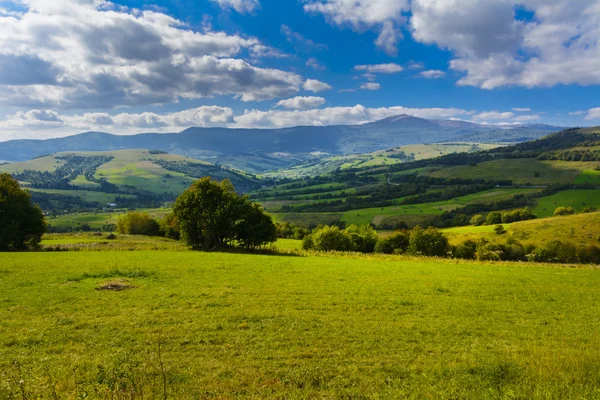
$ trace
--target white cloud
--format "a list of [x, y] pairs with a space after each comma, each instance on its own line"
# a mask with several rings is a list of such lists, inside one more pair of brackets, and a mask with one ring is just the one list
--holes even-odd
[[519, 112], [529, 112], [533, 110], [530, 108], [512, 108], [512, 111]]
[[[453, 53], [455, 58], [450, 62], [451, 68], [466, 74], [457, 84], [490, 89], [512, 85], [530, 87], [547, 87], [559, 84], [571, 84], [590, 85], [600, 83], [600, 69], [595, 67], [600, 64], [600, 28], [597, 22], [600, 18], [600, 0], [523, 0], [518, 2], [507, 0], [413, 0], [411, 24], [413, 37], [423, 43], [436, 45]], [[535, 15], [531, 20], [517, 20], [515, 7], [523, 7]]]
[[425, 68], [425, 64], [422, 62], [410, 61], [408, 64], [408, 68], [411, 69], [423, 69]]
[[376, 45], [390, 55], [396, 55], [398, 41], [402, 38], [400, 27], [405, 21], [402, 12], [410, 9], [408, 0], [310, 0], [303, 6], [306, 12], [323, 14], [331, 23], [340, 26], [349, 26], [354, 30], [360, 32], [374, 28], [379, 30], [379, 35], [375, 42]]
[[541, 116], [539, 115], [522, 115], [514, 117], [514, 120], [518, 122], [526, 122], [537, 121], [541, 120]]
[[393, 63], [386, 64], [362, 65], [355, 66], [354, 69], [358, 71], [365, 71], [369, 73], [381, 73], [390, 74], [397, 73], [403, 71], [403, 67], [397, 64]]
[[585, 118], [587, 120], [593, 120], [600, 119], [600, 106], [599, 108], [595, 108], [589, 109]]
[[256, 9], [260, 8], [260, 4], [258, 0], [210, 0], [217, 3], [218, 3], [221, 8], [226, 9], [234, 9], [240, 13], [253, 13]]
[[515, 115], [511, 112], [505, 112], [491, 111], [487, 111], [489, 112], [484, 112], [477, 114], [472, 117], [473, 120], [487, 121], [488, 120], [503, 120], [512, 119]]
[[439, 70], [425, 70], [427, 71], [422, 71], [420, 74], [421, 77], [428, 79], [438, 79], [442, 78], [446, 76], [446, 72]]
[[567, 113], [571, 116], [577, 116], [587, 114], [587, 111], [580, 110], [582, 111], [576, 111]]
[[303, 87], [305, 90], [310, 91], [317, 93], [322, 91], [331, 90], [332, 88], [329, 84], [322, 82], [318, 80], [311, 79], [307, 79], [304, 84]]
[[307, 66], [311, 67], [316, 70], [325, 70], [326, 68], [320, 64], [316, 58], [309, 58], [306, 63]]
[[327, 46], [323, 44], [317, 43], [310, 39], [297, 32], [293, 31], [288, 25], [282, 24], [281, 31], [284, 35], [287, 41], [293, 45], [298, 51], [305, 52], [310, 52], [316, 50], [323, 50], [327, 49]]
[[257, 67], [242, 59], [246, 54], [253, 57], [279, 57], [281, 53], [264, 45], [256, 38], [231, 35], [221, 32], [196, 32], [180, 21], [160, 12], [129, 9], [101, 0], [24, 0], [27, 11], [17, 17], [0, 15], [0, 103], [11, 106], [37, 108], [111, 108], [121, 106], [170, 103], [183, 99], [193, 99], [226, 95], [238, 97], [245, 101], [264, 100], [291, 96], [299, 91], [304, 79], [297, 74], [275, 69]]
[[379, 90], [381, 86], [379, 83], [369, 82], [370, 83], [365, 83], [361, 85], [360, 86], [361, 89], [366, 90], [373, 90], [371, 91]]
[[310, 96], [306, 97], [300, 96], [280, 101], [275, 106], [283, 107], [291, 109], [310, 109], [319, 107], [324, 104], [325, 104], [326, 100], [321, 97], [316, 97]]
[[123, 113], [112, 115], [105, 113], [87, 113], [80, 115], [62, 115], [52, 110], [35, 110], [17, 113], [8, 117], [0, 122], [0, 141], [21, 138], [45, 138], [66, 136], [84, 131], [97, 130], [106, 131], [117, 134], [131, 134], [145, 132], [177, 132], [192, 126], [207, 127], [252, 128], [272, 128], [298, 126], [318, 126], [348, 124], [361, 124], [403, 114], [424, 118], [453, 118], [470, 115], [468, 111], [455, 108], [430, 108], [418, 109], [399, 106], [392, 107], [372, 108], [357, 105], [353, 107], [333, 107], [290, 111], [284, 110], [271, 110], [267, 111], [247, 110], [241, 115], [234, 115], [233, 110], [226, 107], [206, 106], [170, 113]]

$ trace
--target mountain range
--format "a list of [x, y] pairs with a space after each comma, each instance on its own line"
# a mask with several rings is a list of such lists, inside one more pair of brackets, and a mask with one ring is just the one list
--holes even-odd
[[316, 126], [302, 126], [279, 129], [190, 128], [178, 133], [147, 133], [132, 135], [117, 135], [100, 132], [88, 132], [61, 138], [42, 140], [14, 140], [0, 143], [0, 160], [22, 161], [48, 154], [67, 151], [103, 151], [133, 149], [155, 149], [185, 156], [214, 161], [221, 157], [240, 155], [257, 155], [263, 157], [276, 157], [282, 154], [296, 155], [317, 152], [332, 154], [347, 154], [364, 153], [411, 144], [421, 144], [445, 142], [512, 143], [533, 140], [565, 128], [541, 124], [524, 124], [505, 126], [486, 125], [454, 120], [426, 119], [405, 115], [400, 115], [371, 123], [359, 125]]

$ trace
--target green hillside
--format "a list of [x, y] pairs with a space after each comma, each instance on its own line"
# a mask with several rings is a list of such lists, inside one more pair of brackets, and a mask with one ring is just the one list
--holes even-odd
[[107, 203], [118, 203], [117, 206], [132, 207], [147, 206], [158, 206], [167, 201], [171, 201], [195, 180], [203, 176], [210, 176], [218, 180], [230, 179], [239, 191], [247, 191], [257, 186], [257, 180], [250, 176], [235, 171], [227, 170], [206, 162], [158, 151], [140, 150], [121, 150], [106, 152], [79, 152], [57, 153], [25, 162], [7, 164], [0, 166], [0, 172], [10, 173], [32, 191], [34, 198], [45, 210], [56, 209], [85, 209], [105, 207]]

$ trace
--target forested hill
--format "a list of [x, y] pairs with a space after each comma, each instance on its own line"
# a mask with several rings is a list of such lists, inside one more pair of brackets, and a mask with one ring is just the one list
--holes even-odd
[[14, 140], [0, 143], [0, 160], [23, 161], [46, 154], [69, 151], [107, 151], [127, 149], [148, 148], [161, 150], [176, 154], [205, 159], [212, 156], [251, 154], [268, 155], [272, 153], [300, 154], [318, 151], [333, 154], [365, 153], [410, 144], [464, 141], [484, 143], [512, 143], [536, 139], [563, 128], [546, 125], [520, 125], [505, 127], [483, 125], [460, 121], [440, 120], [431, 120], [402, 115], [375, 122], [361, 125], [310, 127], [304, 126], [281, 129], [190, 128], [179, 133], [156, 134], [152, 133], [125, 136], [96, 132], [89, 132], [63, 138], [43, 140]]

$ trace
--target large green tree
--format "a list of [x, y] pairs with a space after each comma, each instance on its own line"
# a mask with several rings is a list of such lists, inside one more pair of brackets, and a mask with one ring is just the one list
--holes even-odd
[[38, 247], [42, 236], [46, 229], [46, 225], [44, 217], [40, 208], [31, 202], [31, 197], [28, 191], [22, 189], [17, 182], [8, 174], [0, 174], [0, 251], [22, 251]]
[[180, 227], [181, 239], [194, 249], [210, 251], [223, 249], [231, 245], [236, 241], [248, 248], [254, 248], [275, 240], [275, 227], [270, 217], [265, 214], [260, 208], [252, 204], [247, 196], [241, 196], [236, 193], [232, 184], [228, 179], [218, 182], [213, 180], [208, 176], [197, 181], [188, 189], [178, 197], [174, 205], [173, 210]]

